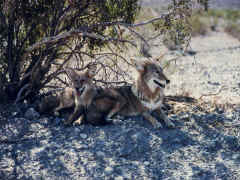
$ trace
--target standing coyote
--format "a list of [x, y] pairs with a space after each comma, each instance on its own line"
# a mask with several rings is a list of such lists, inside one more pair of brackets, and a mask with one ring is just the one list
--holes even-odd
[[106, 88], [98, 91], [97, 95], [93, 99], [92, 103], [88, 108], [86, 115], [86, 118], [90, 120], [97, 119], [106, 118], [106, 120], [110, 120], [116, 115], [125, 116], [131, 116], [142, 115], [146, 119], [150, 121], [152, 125], [156, 128], [162, 127], [160, 122], [151, 115], [152, 112], [156, 112], [169, 128], [175, 126], [165, 114], [162, 109], [164, 96], [164, 88], [170, 81], [164, 74], [162, 68], [154, 62], [148, 61], [139, 62], [141, 61], [135, 63], [136, 70], [138, 71], [138, 77], [134, 85], [130, 86], [125, 86], [114, 88]]

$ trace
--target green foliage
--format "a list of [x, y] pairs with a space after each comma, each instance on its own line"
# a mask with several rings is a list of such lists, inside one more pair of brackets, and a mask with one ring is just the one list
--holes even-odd
[[57, 71], [63, 67], [67, 60], [62, 62], [58, 62], [59, 65], [55, 68], [55, 72], [49, 72], [56, 60], [57, 59], [70, 59], [73, 54], [68, 52], [71, 46], [75, 45], [75, 50], [79, 50], [84, 47], [89, 48], [93, 50], [98, 47], [102, 46], [109, 42], [100, 39], [78, 36], [71, 37], [52, 43], [48, 43], [29, 53], [25, 52], [28, 47], [48, 37], [53, 37], [66, 32], [76, 29], [90, 33], [94, 33], [105, 37], [109, 36], [113, 38], [117, 35], [108, 30], [112, 22], [119, 21], [125, 23], [132, 23], [138, 11], [138, 0], [62, 0], [63, 1], [55, 0], [48, 1], [42, 0], [33, 1], [25, 0], [0, 0], [0, 42], [0, 73], [1, 77], [0, 82], [1, 88], [14, 98], [15, 98], [20, 89], [29, 84], [29, 88], [22, 93], [27, 96], [31, 96], [39, 92], [40, 89], [51, 80]]
[[220, 18], [226, 21], [227, 23], [226, 27], [224, 28], [227, 33], [236, 38], [239, 40], [240, 40], [240, 25], [239, 21], [240, 17], [240, 11], [238, 10], [227, 9], [225, 10], [211, 10], [208, 15], [208, 16], [212, 16], [212, 17], [220, 19]]
[[192, 36], [203, 35], [204, 35], [208, 32], [207, 31], [210, 26], [210, 19], [207, 19], [198, 15], [199, 14], [196, 14], [192, 16], [190, 20], [191, 26], [192, 26], [192, 30], [191, 32]]
[[232, 23], [228, 23], [228, 24], [225, 29], [225, 33], [226, 32], [232, 36], [236, 38], [240, 41], [240, 24]]
[[227, 9], [220, 9], [218, 10], [213, 9], [209, 10], [206, 14], [206, 16], [211, 17], [221, 18], [229, 21], [235, 21], [239, 20], [240, 16], [240, 12], [239, 10]]
[[189, 19], [191, 16], [191, 2], [189, 1], [179, 0], [181, 1], [174, 1], [174, 3], [169, 5], [168, 9], [170, 13], [167, 15], [162, 19], [158, 21], [153, 23], [154, 29], [156, 30], [160, 30], [164, 35], [164, 40], [163, 42], [168, 48], [173, 49], [177, 49], [182, 48], [183, 44], [188, 44], [189, 39], [190, 41], [191, 29], [191, 25], [189, 21]]
[[222, 20], [227, 24], [225, 28], [224, 26], [226, 32], [230, 34], [234, 37], [240, 38], [239, 37], [239, 33], [240, 25], [238, 21], [239, 21], [240, 17], [240, 12], [239, 10], [221, 9], [210, 9], [206, 12], [194, 12], [191, 18], [192, 31], [192, 35], [195, 36], [201, 34], [199, 35], [204, 35], [210, 28], [211, 27], [219, 26], [220, 19], [221, 20]]

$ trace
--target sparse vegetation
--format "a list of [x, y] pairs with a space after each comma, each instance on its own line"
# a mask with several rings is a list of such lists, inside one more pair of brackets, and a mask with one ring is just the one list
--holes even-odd
[[240, 41], [240, 24], [232, 23], [230, 23], [226, 26], [225, 31], [226, 32], [232, 36], [236, 38]]
[[[126, 63], [127, 67], [131, 64], [131, 60], [126, 60], [122, 55], [126, 49], [126, 43], [138, 49], [138, 39], [142, 43], [147, 44], [145, 37], [137, 32], [137, 28], [141, 26], [132, 26], [139, 9], [139, 5], [138, 0], [132, 0], [112, 1], [108, 0], [102, 1], [80, 1], [76, 0], [54, 1], [49, 2], [41, 1], [26, 1], [11, 0], [0, 0], [0, 38], [1, 42], [0, 49], [0, 68], [1, 82], [2, 86], [0, 91], [6, 93], [8, 97], [19, 101], [26, 99], [32, 100], [42, 89], [62, 87], [66, 82], [59, 77], [65, 66], [75, 67], [80, 70], [85, 67], [89, 61], [98, 61], [101, 66], [100, 70], [102, 74], [99, 80], [105, 82], [110, 80], [117, 81], [122, 81], [122, 77], [126, 76], [126, 70], [121, 69], [119, 64]], [[159, 20], [164, 22], [164, 27], [159, 27], [155, 26], [155, 30], [160, 34], [165, 34], [178, 43], [186, 43], [190, 38], [189, 30], [191, 25], [187, 23], [187, 18], [191, 16], [192, 1], [173, 1], [166, 13], [153, 21]], [[144, 17], [149, 20], [150, 16], [146, 15], [145, 13]], [[147, 27], [151, 22], [143, 24]], [[127, 29], [128, 33], [122, 33], [126, 31]]]
[[82, 67], [86, 65], [82, 59], [85, 54], [90, 57], [94, 57], [93, 52], [103, 47], [109, 42], [116, 42], [119, 36], [120, 29], [115, 25], [119, 22], [128, 24], [132, 24], [139, 9], [138, 0], [132, 0], [114, 1], [107, 0], [103, 1], [96, 1], [92, 0], [88, 1], [69, 0], [59, 1], [58, 0], [46, 1], [41, 0], [37, 1], [0, 0], [0, 84], [1, 86], [0, 91], [6, 93], [9, 98], [14, 99], [19, 95], [21, 99], [28, 98], [32, 98], [39, 93], [40, 90], [52, 81], [63, 83], [58, 77], [59, 73], [68, 62], [74, 57]]
[[[238, 10], [224, 9], [208, 9], [208, 11], [200, 11], [198, 10], [193, 12], [192, 14], [189, 18], [189, 22], [191, 25], [191, 34], [192, 36], [205, 35], [208, 33], [207, 32], [212, 30], [214, 31], [219, 27], [225, 29], [225, 31], [234, 37], [240, 39], [239, 35], [237, 34], [240, 34], [239, 28], [240, 30], [240, 11]], [[152, 12], [157, 12], [161, 10], [152, 9], [148, 7], [147, 8], [142, 10], [137, 18], [139, 19], [137, 20], [143, 20], [148, 17], [152, 17], [154, 16]], [[150, 25], [149, 24], [149, 29], [154, 30], [164, 26], [164, 20], [160, 20], [156, 22], [155, 22]]]
[[190, 22], [192, 26], [192, 30], [191, 32], [192, 36], [205, 35], [206, 35], [208, 30], [209, 30], [210, 26], [210, 20], [207, 18], [196, 13], [197, 14], [195, 14], [190, 18]]
[[195, 12], [191, 18], [192, 31], [192, 35], [195, 36], [200, 35], [204, 35], [210, 30], [216, 30], [217, 26], [223, 29], [228, 33], [234, 37], [235, 37], [240, 40], [240, 21], [239, 23], [240, 15], [240, 11], [238, 10], [222, 9], [224, 10], [213, 9], [211, 9], [206, 12]]

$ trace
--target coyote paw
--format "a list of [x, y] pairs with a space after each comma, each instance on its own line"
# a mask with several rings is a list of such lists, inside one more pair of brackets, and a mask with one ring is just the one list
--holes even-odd
[[160, 122], [156, 122], [154, 125], [154, 128], [158, 129], [162, 128], [162, 126]]
[[81, 122], [77, 120], [78, 121], [73, 122], [73, 126], [78, 126], [82, 124], [82, 122]]
[[75, 121], [73, 123], [74, 126], [78, 126], [82, 124], [83, 124], [82, 118], [81, 117], [79, 118]]
[[166, 126], [170, 128], [175, 128], [175, 124], [169, 119], [166, 119], [168, 120], [165, 120]]

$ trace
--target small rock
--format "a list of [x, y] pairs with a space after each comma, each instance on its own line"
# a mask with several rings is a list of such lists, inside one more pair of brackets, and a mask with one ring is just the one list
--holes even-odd
[[62, 122], [63, 122], [63, 119], [58, 117], [57, 116], [54, 120], [54, 122], [57, 126], [58, 125]]
[[144, 165], [147, 166], [150, 164], [148, 161], [144, 161]]
[[232, 157], [232, 159], [236, 160], [240, 160], [240, 155], [238, 154], [233, 154]]
[[12, 116], [15, 117], [18, 113], [19, 112], [12, 112]]
[[203, 74], [204, 76], [210, 78], [210, 75], [208, 71], [205, 71]]
[[105, 154], [105, 153], [101, 151], [97, 151], [99, 152], [96, 152], [97, 156], [104, 156]]
[[31, 120], [32, 119], [38, 119], [40, 116], [41, 115], [37, 112], [36, 112], [34, 108], [30, 108], [25, 112], [24, 117]]
[[190, 119], [190, 118], [189, 114], [185, 114], [185, 112], [181, 117], [182, 120], [189, 121]]
[[115, 176], [115, 180], [123, 180], [125, 179], [121, 176], [117, 176], [116, 178]]
[[105, 169], [105, 173], [109, 175], [110, 174], [112, 174], [113, 170], [113, 168], [111, 167], [106, 167]]
[[219, 86], [221, 84], [218, 82], [214, 82], [208, 81], [208, 84], [215, 86]]
[[86, 139], [87, 137], [87, 135], [83, 133], [81, 133], [80, 136], [82, 139]]
[[87, 149], [89, 147], [85, 144], [81, 144], [80, 148], [81, 146], [81, 149]]
[[119, 152], [119, 156], [121, 157], [125, 157], [130, 155], [135, 149], [136, 148], [132, 145], [127, 144], [127, 145], [120, 148]]
[[50, 118], [44, 117], [39, 119], [39, 123], [43, 125], [48, 125], [50, 121]]

